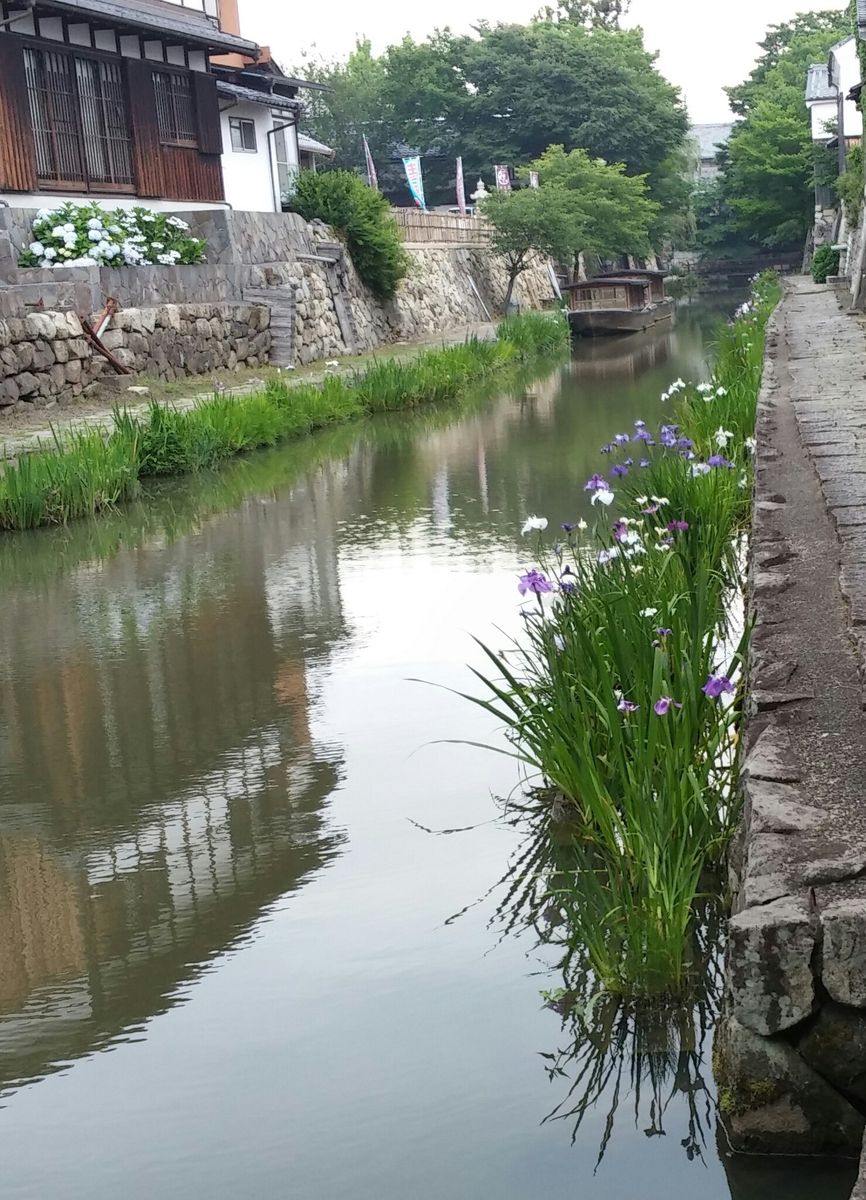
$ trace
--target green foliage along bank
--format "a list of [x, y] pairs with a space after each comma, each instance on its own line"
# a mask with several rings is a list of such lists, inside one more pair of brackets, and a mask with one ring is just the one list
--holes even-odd
[[532, 788], [522, 802], [509, 801], [509, 812], [521, 806], [529, 838], [513, 869], [508, 895], [519, 897], [540, 930], [548, 917], [546, 940], [561, 947], [566, 971], [571, 960], [588, 962], [598, 983], [611, 993], [635, 998], [684, 993], [702, 970], [696, 914], [708, 870], [720, 864], [736, 817], [737, 732], [742, 701], [742, 665], [747, 632], [742, 629], [743, 539], [750, 521], [752, 455], [766, 322], [780, 294], [775, 278], [758, 281], [753, 298], [722, 335], [712, 380], [696, 386], [677, 379], [663, 398], [676, 411], [656, 430], [637, 420], [633, 430], [612, 433], [604, 475], [596, 474], [585, 484], [599, 518], [590, 532], [584, 522], [565, 521], [552, 546], [544, 538], [548, 520], [530, 516], [524, 528], [535, 563], [517, 581], [525, 603], [523, 633], [504, 651], [486, 650], [492, 672], [478, 674], [486, 692], [473, 699], [501, 722]]
[[306, 171], [300, 173], [295, 190], [287, 202], [290, 209], [297, 212], [307, 221], [320, 220], [331, 226], [335, 232], [346, 244], [357, 272], [363, 282], [378, 299], [387, 300], [393, 297], [400, 282], [408, 271], [409, 261], [397, 227], [390, 216], [390, 206], [383, 196], [351, 171], [330, 170], [319, 172]]
[[831, 45], [856, 31], [849, 9], [805, 11], [786, 23], [770, 27], [761, 45], [762, 53], [747, 80], [727, 90], [730, 104], [738, 120], [723, 156], [721, 176], [703, 189], [698, 201], [698, 241], [705, 249], [725, 255], [750, 246], [800, 248], [813, 218], [815, 183], [835, 183], [835, 165], [813, 145], [809, 112], [804, 101], [805, 80], [810, 64], [825, 62]]
[[460, 345], [426, 351], [407, 363], [387, 359], [352, 377], [330, 376], [320, 385], [270, 384], [258, 393], [237, 397], [216, 396], [184, 412], [154, 403], [144, 417], [121, 409], [114, 411], [114, 430], [106, 439], [98, 432], [74, 434], [51, 451], [35, 453], [8, 464], [0, 477], [0, 530], [27, 529], [94, 515], [137, 495], [141, 478], [193, 472], [216, 466], [228, 457], [371, 414], [410, 409], [425, 403], [453, 399], [469, 388], [531, 358], [563, 352], [570, 342], [567, 324], [559, 314], [528, 313], [502, 322], [493, 341], [471, 339]]

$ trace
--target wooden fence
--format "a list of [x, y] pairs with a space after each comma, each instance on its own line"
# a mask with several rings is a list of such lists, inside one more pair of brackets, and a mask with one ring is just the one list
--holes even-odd
[[404, 242], [415, 245], [432, 243], [483, 246], [488, 244], [490, 237], [489, 225], [480, 217], [463, 217], [446, 213], [425, 212], [417, 209], [394, 208], [391, 213], [400, 230]]

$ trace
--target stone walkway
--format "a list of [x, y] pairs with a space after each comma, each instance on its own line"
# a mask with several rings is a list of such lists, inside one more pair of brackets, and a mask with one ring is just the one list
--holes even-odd
[[[10, 430], [4, 437], [3, 418], [0, 413], [0, 460], [12, 460], [56, 445], [57, 439], [78, 431], [99, 430], [107, 435], [112, 429], [112, 411], [115, 406], [122, 406], [132, 413], [144, 413], [151, 404], [153, 396], [132, 390], [148, 382], [134, 376], [124, 377], [124, 389], [106, 398], [102, 404], [90, 405], [85, 409], [67, 408], [35, 409], [27, 428]], [[333, 369], [349, 374], [356, 370], [362, 370], [373, 362], [388, 359], [409, 360], [432, 348], [458, 344], [473, 336], [485, 340], [495, 336], [496, 325], [491, 322], [478, 325], [461, 326], [412, 343], [384, 344], [372, 352], [340, 360]], [[326, 364], [319, 364], [310, 369], [284, 372], [278, 377], [290, 387], [321, 382], [330, 371]], [[189, 409], [213, 396], [213, 389], [192, 391], [198, 381], [190, 377], [190, 394], [166, 399], [157, 397], [159, 403], [182, 410]], [[263, 379], [252, 379], [239, 386], [226, 388], [225, 396], [242, 396], [263, 387]], [[232, 378], [229, 372], [214, 372], [221, 379]]]

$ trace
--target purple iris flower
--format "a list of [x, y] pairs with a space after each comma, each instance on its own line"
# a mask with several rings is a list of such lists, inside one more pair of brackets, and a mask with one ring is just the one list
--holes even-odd
[[600, 449], [600, 454], [610, 454], [614, 448], [613, 444], [610, 443]]
[[672, 635], [673, 631], [672, 629], [663, 627], [658, 627], [655, 631], [658, 637], [663, 639], [668, 637]]
[[651, 436], [650, 431], [642, 427], [635, 432], [632, 440], [635, 442], [642, 441], [647, 443], [651, 443]]
[[724, 694], [734, 694], [735, 688], [731, 680], [725, 676], [720, 676], [710, 675], [702, 690], [705, 695], [712, 699], [718, 699]]
[[519, 591], [521, 595], [525, 595], [530, 592], [537, 595], [553, 592], [555, 590], [554, 586], [543, 573], [535, 569], [532, 569], [519, 578]]
[[572, 533], [576, 528], [576, 523], [564, 522], [561, 525], [561, 529], [568, 534]]
[[629, 469], [625, 464], [617, 464], [611, 468], [611, 475], [621, 477], [628, 475]]
[[682, 450], [692, 450], [694, 445], [693, 439], [682, 437], [677, 439], [676, 446]]
[[634, 461], [631, 457], [629, 457], [623, 460], [623, 466], [629, 467], [633, 465]]
[[655, 515], [659, 510], [660, 505], [651, 505], [641, 510], [642, 515]]
[[608, 481], [602, 476], [596, 473], [588, 481], [583, 489], [588, 492], [597, 491], [607, 491], [611, 490]]
[[561, 593], [568, 595], [575, 594], [577, 591], [577, 584], [573, 581], [563, 581], [561, 584]]
[[642, 420], [634, 420], [634, 425], [636, 429], [640, 429], [645, 428], [646, 423]]
[[733, 468], [735, 464], [720, 454], [711, 455], [707, 460], [707, 464], [713, 468]]
[[689, 523], [681, 520], [675, 520], [668, 523], [667, 528], [669, 532], [683, 532], [689, 530]]
[[660, 435], [660, 443], [667, 448], [672, 448], [676, 446], [676, 438], [671, 432], [662, 432]]
[[628, 527], [625, 521], [619, 520], [614, 523], [612, 529], [614, 538], [618, 541], [624, 540], [628, 532]]
[[681, 709], [683, 704], [674, 701], [671, 697], [661, 696], [654, 706], [654, 710], [657, 716], [662, 717], [666, 716], [672, 708]]
[[629, 434], [625, 433], [617, 433], [614, 438], [614, 442], [619, 445], [627, 444], [630, 440]]
[[647, 468], [651, 466], [651, 461], [648, 459], [641, 459], [638, 465], [642, 468]]
[[639, 705], [623, 697], [619, 702], [617, 706], [618, 711], [625, 713], [633, 713], [639, 711]]

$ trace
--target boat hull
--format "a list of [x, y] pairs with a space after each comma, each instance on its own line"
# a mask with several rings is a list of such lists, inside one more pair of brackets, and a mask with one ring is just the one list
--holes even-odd
[[674, 303], [669, 299], [644, 309], [636, 310], [608, 309], [594, 309], [568, 312], [569, 323], [572, 331], [576, 336], [598, 337], [639, 332], [659, 323], [672, 320], [674, 312]]

